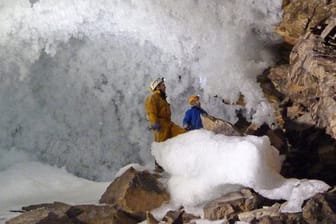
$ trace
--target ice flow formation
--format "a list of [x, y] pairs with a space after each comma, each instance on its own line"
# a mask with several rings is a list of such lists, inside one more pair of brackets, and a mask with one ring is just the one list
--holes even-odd
[[281, 0], [247, 0], [225, 1], [163, 0], [119, 1], [97, 0], [84, 1], [66, 0], [14, 0], [0, 2], [0, 64], [1, 72], [0, 93], [2, 97], [0, 104], [0, 149], [5, 152], [14, 148], [32, 154], [44, 162], [64, 168], [76, 175], [94, 180], [110, 180], [118, 169], [126, 164], [135, 162], [144, 163], [153, 159], [149, 150], [152, 139], [145, 116], [143, 105], [150, 81], [157, 76], [165, 76], [167, 85], [167, 91], [173, 112], [173, 120], [177, 123], [181, 123], [183, 114], [187, 107], [187, 96], [191, 94], [200, 94], [204, 106], [211, 114], [233, 122], [237, 119], [235, 115], [236, 106], [229, 106], [222, 103], [222, 98], [235, 103], [240, 93], [245, 96], [246, 104], [245, 110], [247, 118], [257, 123], [273, 123], [272, 110], [256, 81], [256, 76], [273, 63], [274, 57], [271, 46], [279, 40], [273, 33], [274, 26], [281, 18]]

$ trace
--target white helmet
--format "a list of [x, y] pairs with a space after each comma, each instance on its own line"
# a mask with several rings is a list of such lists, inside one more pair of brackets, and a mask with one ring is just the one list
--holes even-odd
[[163, 77], [159, 77], [161, 78], [158, 78], [151, 82], [150, 87], [151, 90], [154, 91], [155, 91], [156, 87], [163, 82], [164, 82], [164, 78]]

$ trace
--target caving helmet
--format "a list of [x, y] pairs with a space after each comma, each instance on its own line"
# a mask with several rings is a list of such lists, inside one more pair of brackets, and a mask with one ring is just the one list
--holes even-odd
[[158, 78], [151, 82], [150, 86], [150, 90], [152, 91], [156, 91], [155, 90], [159, 84], [160, 85], [163, 81], [164, 83], [164, 79], [165, 78], [162, 77]]
[[198, 101], [200, 99], [198, 95], [193, 95], [189, 97], [188, 101], [190, 105], [194, 105], [196, 101]]

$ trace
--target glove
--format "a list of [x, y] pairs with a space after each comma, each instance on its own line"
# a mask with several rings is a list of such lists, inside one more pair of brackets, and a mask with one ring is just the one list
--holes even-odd
[[187, 124], [186, 123], [183, 127], [184, 129], [188, 131], [189, 129], [190, 131], [190, 126]]
[[152, 130], [159, 131], [160, 129], [160, 125], [159, 124], [155, 124], [153, 125], [152, 126]]

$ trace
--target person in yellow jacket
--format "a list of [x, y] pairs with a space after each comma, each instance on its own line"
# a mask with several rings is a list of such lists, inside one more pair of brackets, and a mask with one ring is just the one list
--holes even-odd
[[186, 130], [171, 121], [171, 115], [170, 104], [166, 100], [166, 87], [164, 82], [164, 78], [158, 78], [151, 82], [150, 87], [152, 94], [146, 97], [145, 102], [145, 109], [150, 125], [151, 129], [153, 132], [155, 142], [162, 142], [170, 138], [174, 137], [178, 135], [186, 132]]

